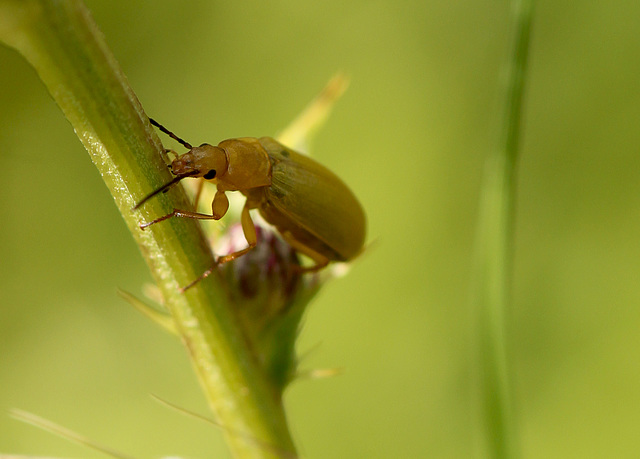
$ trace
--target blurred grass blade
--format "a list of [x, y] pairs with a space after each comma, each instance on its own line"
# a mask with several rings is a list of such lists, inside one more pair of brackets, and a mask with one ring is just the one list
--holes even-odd
[[514, 207], [515, 188], [523, 93], [527, 65], [532, 11], [532, 0], [515, 0], [510, 3], [512, 11], [509, 40], [509, 50], [505, 66], [506, 73], [502, 107], [497, 145], [487, 162], [481, 196], [474, 285], [472, 295], [479, 317], [481, 399], [482, 421], [486, 437], [485, 441], [491, 458], [511, 458], [519, 456], [508, 350], [506, 318], [510, 308]]
[[180, 336], [176, 327], [175, 322], [171, 316], [155, 309], [130, 293], [120, 289], [116, 290], [120, 296], [144, 315], [160, 326], [162, 328], [173, 335]]
[[[224, 431], [228, 430], [225, 426], [207, 417], [185, 409], [166, 400], [154, 394], [150, 394], [153, 399], [164, 406], [169, 408], [181, 414], [206, 423]], [[249, 434], [239, 432], [235, 432], [234, 435], [239, 436], [244, 436], [249, 441], [253, 441], [258, 447], [276, 454], [280, 458], [294, 459], [298, 457], [297, 455], [288, 451], [280, 449], [273, 445], [262, 442], [256, 439], [252, 439]]]
[[29, 424], [73, 442], [108, 455], [115, 458], [122, 459], [133, 459], [132, 457], [100, 444], [81, 435], [73, 431], [31, 413], [19, 409], [15, 409], [10, 412], [11, 416], [18, 420]]
[[309, 150], [309, 142], [317, 130], [324, 124], [335, 104], [347, 89], [349, 84], [349, 79], [342, 73], [338, 73], [332, 77], [323, 89], [287, 127], [277, 135], [276, 139], [281, 143], [293, 149], [307, 153]]

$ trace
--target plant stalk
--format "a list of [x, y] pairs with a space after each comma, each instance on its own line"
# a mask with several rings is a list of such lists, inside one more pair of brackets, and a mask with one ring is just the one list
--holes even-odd
[[515, 0], [510, 3], [512, 9], [508, 53], [505, 65], [503, 105], [501, 112], [497, 145], [487, 161], [481, 196], [475, 283], [472, 295], [479, 314], [481, 383], [482, 401], [482, 423], [485, 428], [486, 443], [491, 458], [513, 458], [519, 455], [512, 386], [507, 327], [507, 316], [511, 308], [514, 208], [516, 188], [516, 172], [521, 123], [523, 93], [526, 74], [530, 35], [533, 0]]
[[162, 156], [162, 146], [139, 102], [85, 6], [78, 0], [0, 0], [0, 40], [19, 51], [35, 69], [87, 150], [103, 178], [146, 260], [169, 308], [210, 405], [223, 429], [235, 457], [277, 457], [295, 455], [295, 449], [289, 432], [279, 391], [273, 389], [253, 355], [230, 304], [219, 276], [213, 275], [182, 294], [178, 288], [189, 283], [214, 264], [210, 249], [196, 222], [188, 219], [172, 219], [142, 231], [138, 225], [166, 214], [174, 207], [189, 208], [182, 187], [175, 187], [166, 194], [149, 201], [139, 210], [132, 210], [137, 201], [171, 178]]

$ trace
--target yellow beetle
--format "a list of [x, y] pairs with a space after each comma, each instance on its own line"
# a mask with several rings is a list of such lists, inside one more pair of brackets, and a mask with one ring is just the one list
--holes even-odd
[[[188, 177], [201, 177], [217, 185], [217, 191], [213, 200], [211, 215], [178, 209], [153, 221], [140, 225], [142, 229], [172, 217], [219, 220], [227, 213], [229, 203], [225, 193], [229, 191], [239, 191], [247, 197], [241, 216], [243, 232], [248, 244], [247, 248], [219, 257], [216, 263], [225, 263], [245, 254], [257, 245], [256, 229], [249, 213], [250, 209], [258, 209], [263, 218], [275, 227], [285, 240], [296, 250], [312, 259], [316, 264], [302, 270], [306, 272], [322, 269], [331, 261], [348, 261], [360, 253], [364, 244], [366, 229], [366, 218], [360, 203], [348, 187], [332, 172], [315, 161], [282, 145], [270, 137], [228, 139], [215, 146], [204, 144], [198, 147], [193, 147], [150, 118], [151, 123], [190, 150], [172, 161], [171, 170], [176, 177], [142, 199], [133, 209], [138, 209], [149, 199]], [[199, 280], [208, 275], [208, 270]]]

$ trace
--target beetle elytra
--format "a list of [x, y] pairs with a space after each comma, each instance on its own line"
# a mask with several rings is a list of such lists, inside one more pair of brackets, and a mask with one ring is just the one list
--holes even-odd
[[[140, 225], [141, 230], [172, 217], [219, 220], [226, 214], [229, 204], [226, 192], [239, 191], [247, 198], [241, 214], [241, 224], [248, 247], [219, 257], [217, 263], [225, 263], [243, 255], [257, 245], [256, 229], [250, 215], [250, 209], [257, 209], [264, 219], [276, 228], [282, 237], [297, 251], [311, 258], [315, 265], [301, 269], [306, 272], [319, 271], [333, 261], [348, 261], [360, 253], [364, 244], [366, 229], [366, 219], [363, 209], [354, 194], [334, 173], [310, 158], [285, 147], [270, 137], [254, 138], [249, 137], [224, 140], [216, 146], [205, 144], [195, 148], [150, 118], [152, 124], [187, 148], [188, 152], [177, 157], [170, 166], [175, 178], [143, 198], [133, 209], [139, 209], [146, 201], [188, 177], [201, 177], [218, 187], [212, 202], [212, 215], [177, 209], [170, 213], [150, 222]], [[210, 274], [214, 268], [206, 272], [191, 285]]]

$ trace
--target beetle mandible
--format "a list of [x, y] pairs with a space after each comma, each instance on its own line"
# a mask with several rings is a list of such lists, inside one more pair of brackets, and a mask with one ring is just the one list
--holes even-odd
[[[160, 124], [150, 118], [152, 124], [190, 150], [177, 157], [170, 166], [175, 178], [143, 198], [133, 209], [138, 209], [148, 200], [188, 177], [201, 177], [217, 185], [217, 190], [213, 199], [211, 215], [190, 211], [175, 209], [170, 213], [151, 222], [140, 225], [141, 230], [172, 217], [179, 217], [208, 220], [218, 220], [226, 214], [229, 204], [226, 191], [240, 191], [247, 198], [241, 214], [241, 225], [249, 247], [217, 258], [217, 264], [228, 262], [245, 254], [257, 245], [256, 230], [249, 211], [256, 208], [264, 219], [276, 228], [283, 238], [297, 251], [311, 258], [316, 264], [301, 270], [305, 272], [317, 271], [325, 267], [332, 261], [348, 261], [360, 253], [364, 244], [366, 229], [366, 218], [362, 207], [352, 191], [331, 171], [310, 158], [286, 147], [270, 137], [254, 138], [248, 137], [224, 140], [216, 146], [205, 144], [193, 147]], [[213, 270], [208, 270], [196, 282], [210, 274]]]

